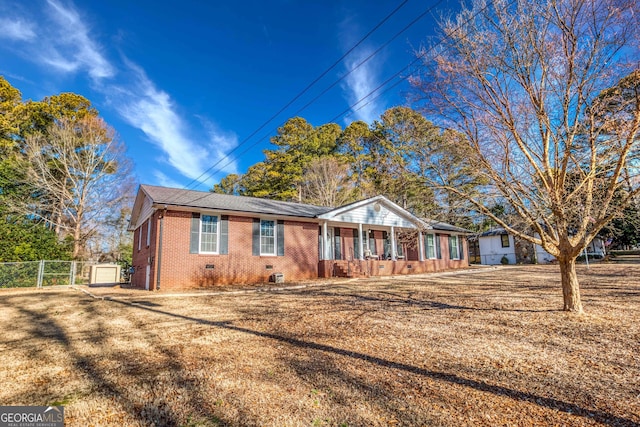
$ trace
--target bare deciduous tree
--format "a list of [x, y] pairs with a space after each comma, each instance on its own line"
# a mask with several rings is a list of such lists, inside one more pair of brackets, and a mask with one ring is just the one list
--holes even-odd
[[313, 160], [304, 171], [302, 187], [302, 197], [304, 202], [322, 206], [337, 207], [353, 201], [354, 193], [354, 187], [349, 172], [349, 166], [341, 163], [335, 158], [326, 156]]
[[[576, 258], [602, 228], [638, 193], [638, 163], [632, 164], [639, 145], [640, 108], [637, 101], [619, 96], [619, 91], [608, 91], [638, 66], [640, 4], [634, 0], [475, 0], [455, 17], [441, 21], [442, 38], [439, 45], [423, 49], [426, 71], [413, 81], [428, 116], [436, 119], [436, 124], [463, 132], [471, 147], [469, 161], [488, 181], [482, 199], [443, 182], [434, 182], [471, 200], [478, 209], [516, 236], [540, 245], [558, 259], [561, 275], [565, 311], [583, 312], [575, 266]], [[527, 233], [491, 213], [489, 206], [508, 204], [533, 232]], [[631, 189], [625, 181], [635, 183]], [[624, 176], [630, 172], [636, 177]]]
[[26, 138], [25, 143], [25, 151], [30, 164], [27, 174], [28, 184], [37, 196], [22, 208], [33, 216], [39, 216], [53, 227], [60, 238], [70, 237], [73, 241], [73, 258], [84, 257], [87, 244], [96, 234], [102, 225], [107, 222], [110, 216], [120, 214], [121, 203], [131, 192], [130, 166], [124, 154], [124, 147], [116, 138], [113, 130], [97, 117], [88, 117], [80, 120], [59, 120], [49, 126], [46, 133], [37, 133]]

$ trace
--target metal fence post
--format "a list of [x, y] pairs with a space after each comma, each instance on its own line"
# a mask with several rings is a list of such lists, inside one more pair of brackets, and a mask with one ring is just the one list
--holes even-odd
[[37, 281], [37, 287], [39, 288], [43, 287], [42, 286], [44, 271], [44, 260], [40, 260], [39, 263]]
[[69, 283], [72, 287], [73, 286], [75, 285], [76, 265], [76, 261], [72, 261], [70, 267], [70, 274]]

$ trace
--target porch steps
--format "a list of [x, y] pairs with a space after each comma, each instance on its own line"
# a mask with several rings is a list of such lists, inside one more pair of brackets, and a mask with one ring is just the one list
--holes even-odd
[[354, 261], [336, 260], [334, 264], [334, 269], [333, 273], [335, 277], [358, 278], [360, 277], [364, 278], [369, 276], [362, 270], [361, 263], [358, 261]]

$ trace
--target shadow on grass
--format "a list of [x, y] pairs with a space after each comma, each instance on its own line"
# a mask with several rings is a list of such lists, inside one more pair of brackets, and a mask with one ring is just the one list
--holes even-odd
[[132, 305], [127, 301], [111, 300], [113, 302], [195, 323], [244, 333], [285, 343], [296, 347], [328, 353], [363, 361], [383, 367], [402, 371], [453, 384], [465, 386], [470, 388], [519, 401], [527, 402], [551, 409], [590, 419], [600, 423], [612, 426], [637, 426], [638, 424], [631, 420], [596, 409], [588, 409], [569, 402], [491, 384], [481, 381], [466, 378], [453, 374], [430, 370], [402, 363], [392, 361], [382, 358], [340, 348], [267, 332], [258, 331], [234, 325], [229, 321], [212, 321], [183, 315], [141, 305]]
[[356, 294], [350, 293], [336, 293], [328, 291], [314, 291], [312, 295], [321, 296], [334, 297], [338, 298], [343, 297], [352, 297], [356, 302], [369, 303], [374, 303], [378, 310], [381, 302], [387, 305], [404, 305], [412, 307], [418, 307], [427, 310], [455, 310], [488, 311], [518, 312], [525, 313], [550, 312], [561, 312], [561, 309], [508, 309], [500, 307], [476, 307], [450, 304], [438, 301], [432, 300], [408, 298], [400, 295], [385, 291], [378, 291], [381, 296]]
[[[13, 298], [0, 298], [0, 304], [9, 307], [17, 308], [22, 315], [28, 318], [28, 322], [20, 322], [16, 327], [24, 328], [29, 335], [45, 342], [56, 342], [62, 345], [66, 353], [72, 360], [73, 366], [86, 378], [91, 382], [89, 393], [109, 398], [115, 397], [120, 406], [135, 419], [145, 425], [180, 426], [185, 424], [164, 399], [146, 402], [127, 388], [108, 378], [99, 358], [80, 355], [73, 347], [73, 343], [63, 327], [50, 312], [43, 312], [29, 309], [27, 301], [12, 302]], [[168, 368], [178, 377], [174, 382], [176, 386], [189, 389], [189, 399], [185, 402], [194, 412], [214, 425], [221, 427], [229, 424], [207, 409], [207, 404], [198, 392], [197, 387], [189, 377], [182, 374], [186, 370], [177, 362], [179, 355], [168, 349], [159, 349], [166, 357]], [[68, 396], [56, 396], [53, 400], [47, 396], [58, 392], [43, 392], [41, 387], [34, 386], [34, 389], [12, 397], [13, 401], [23, 404], [53, 405], [54, 403], [67, 405], [70, 401]], [[108, 337], [101, 322], [93, 327], [91, 334], [82, 338], [101, 348], [100, 354], [106, 354], [112, 351], [106, 341]], [[38, 364], [38, 359], [45, 359], [48, 351], [34, 346], [29, 348], [31, 361]], [[82, 307], [93, 321], [104, 315], [96, 311], [94, 301], [90, 301]], [[138, 378], [139, 371], [148, 367], [138, 364], [139, 369], [128, 367], [132, 377]], [[37, 394], [50, 401], [32, 401]], [[135, 308], [141, 305], [128, 305]]]

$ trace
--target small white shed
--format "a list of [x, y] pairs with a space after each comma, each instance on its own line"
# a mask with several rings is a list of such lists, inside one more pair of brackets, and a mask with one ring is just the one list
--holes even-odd
[[91, 266], [90, 273], [90, 277], [89, 284], [112, 284], [120, 282], [120, 273], [121, 267], [117, 264], [97, 264]]

